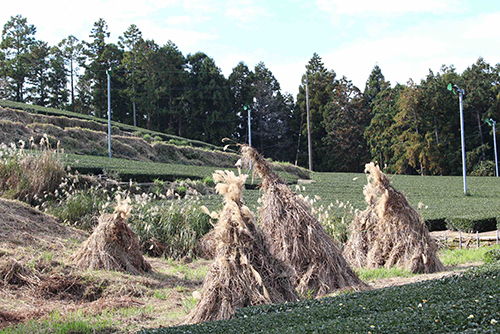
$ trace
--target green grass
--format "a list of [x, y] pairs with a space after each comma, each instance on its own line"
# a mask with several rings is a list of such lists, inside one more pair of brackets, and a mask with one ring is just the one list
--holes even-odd
[[80, 334], [111, 333], [114, 331], [109, 320], [102, 317], [91, 320], [81, 312], [74, 313], [62, 321], [61, 316], [57, 311], [51, 314], [48, 318], [42, 321], [38, 321], [30, 320], [17, 326], [4, 328], [0, 330], [0, 334], [22, 334], [26, 333], [49, 334], [57, 334], [76, 333]]
[[[448, 218], [455, 218], [459, 217], [479, 220], [485, 218], [500, 217], [500, 178], [492, 177], [468, 177], [468, 184], [469, 196], [464, 196], [462, 178], [458, 176], [415, 176], [395, 175], [391, 177], [393, 186], [406, 194], [411, 205], [417, 208], [419, 203], [424, 204], [421, 213], [425, 220], [435, 219], [444, 221]], [[302, 193], [311, 196], [317, 195], [321, 197], [325, 206], [338, 200], [344, 202], [349, 201], [355, 209], [364, 210], [367, 205], [364, 200], [363, 187], [367, 183], [365, 174], [345, 173], [313, 173], [312, 178], [317, 182], [303, 185], [305, 189]]]
[[364, 281], [371, 281], [385, 278], [400, 277], [411, 277], [417, 275], [408, 270], [401, 268], [391, 267], [393, 268], [386, 268], [364, 269], [355, 269], [356, 273], [357, 273], [358, 277]]
[[493, 249], [500, 249], [500, 247], [495, 245], [496, 246], [489, 246], [481, 247], [477, 249], [443, 249], [439, 251], [439, 257], [442, 263], [446, 266], [455, 266], [468, 263], [475, 263], [483, 261], [487, 252]]

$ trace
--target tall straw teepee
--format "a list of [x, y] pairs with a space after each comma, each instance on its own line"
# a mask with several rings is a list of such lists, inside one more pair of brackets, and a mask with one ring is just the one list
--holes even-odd
[[263, 191], [262, 203], [259, 212], [259, 220], [265, 233], [269, 238], [273, 254], [291, 267], [294, 271], [294, 284], [298, 292], [304, 296], [319, 297], [338, 289], [352, 289], [357, 290], [368, 289], [367, 285], [358, 278], [343, 256], [340, 248], [326, 231], [322, 224], [313, 216], [307, 203], [297, 194], [273, 171], [270, 163], [253, 148], [246, 145], [240, 146], [243, 157], [243, 164], [247, 165], [251, 163], [254, 170], [262, 179], [261, 187]]
[[443, 270], [444, 267], [436, 255], [437, 245], [430, 234], [419, 214], [409, 203], [404, 193], [392, 187], [389, 179], [373, 162], [365, 166], [368, 182], [364, 189], [365, 200], [368, 204], [367, 208], [356, 215], [350, 227], [350, 236], [344, 248], [344, 254], [352, 266], [362, 268], [401, 267], [416, 273], [429, 273]]
[[224, 195], [225, 206], [220, 214], [215, 230], [214, 239], [217, 244], [214, 261], [209, 268], [205, 278], [201, 294], [201, 298], [184, 323], [195, 323], [199, 322], [229, 319], [238, 308], [254, 305], [272, 303], [283, 303], [287, 301], [297, 301], [298, 297], [294, 290], [291, 269], [271, 254], [262, 232], [256, 224], [252, 213], [243, 203], [241, 197], [247, 175], [236, 176], [232, 171], [216, 171], [213, 176], [215, 182], [219, 182], [216, 186], [217, 193]]

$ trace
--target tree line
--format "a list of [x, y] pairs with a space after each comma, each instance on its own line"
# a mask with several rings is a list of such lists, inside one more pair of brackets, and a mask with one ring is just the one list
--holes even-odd
[[297, 97], [282, 93], [279, 82], [262, 61], [250, 68], [243, 61], [237, 64], [226, 79], [212, 57], [202, 52], [184, 55], [171, 40], [161, 46], [151, 39], [145, 39], [138, 27], [132, 24], [115, 43], [108, 43], [110, 33], [104, 18], [95, 22], [87, 41], [81, 41], [71, 35], [53, 47], [35, 38], [36, 30], [23, 16], [13, 16], [3, 27], [0, 48], [0, 98], [73, 111], [104, 118], [107, 112], [107, 74], [112, 78], [112, 120], [220, 145], [222, 138], [229, 138], [237, 142], [248, 142], [248, 111], [251, 116], [252, 145], [272, 159], [308, 166], [308, 138], [306, 106], [306, 80], [309, 103], [313, 169], [319, 171], [361, 172], [368, 161], [376, 161], [392, 173], [432, 175], [457, 175], [461, 173], [460, 116], [458, 110], [458, 96], [447, 90], [449, 82], [464, 89], [465, 130], [468, 173], [488, 175], [494, 171], [491, 127], [487, 124], [489, 119], [500, 120], [499, 92], [500, 63], [493, 67], [480, 58], [460, 75], [453, 66], [443, 65], [438, 73], [431, 72], [418, 84], [410, 79], [406, 84], [390, 85], [377, 64], [373, 69], [362, 91], [345, 77], [337, 77], [335, 71], [326, 68], [320, 56], [315, 53], [306, 65]]

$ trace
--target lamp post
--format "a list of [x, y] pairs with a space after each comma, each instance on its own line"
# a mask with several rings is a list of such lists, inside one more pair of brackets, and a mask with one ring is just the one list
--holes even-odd
[[462, 157], [463, 177], [464, 193], [466, 195], [467, 195], [467, 191], [466, 170], [466, 160], [465, 143], [464, 128], [463, 105], [463, 96], [464, 90], [459, 88], [457, 85], [452, 86], [451, 82], [447, 87], [448, 90], [453, 91], [454, 94], [456, 94], [454, 90], [458, 91], [459, 95], [460, 120], [461, 126], [461, 135]]
[[464, 90], [459, 88], [456, 84], [455, 87], [456, 89], [459, 93], [460, 115], [461, 129], [461, 134], [462, 156], [463, 174], [464, 194], [467, 195], [467, 191], [466, 170], [466, 158], [465, 145], [464, 126], [463, 105], [463, 96]]
[[489, 124], [489, 125], [493, 127], [493, 132], [494, 146], [495, 164], [496, 177], [500, 176], [499, 175], [498, 168], [497, 146], [496, 139], [496, 121], [495, 121], [491, 118], [490, 118], [485, 121]]
[[106, 72], [107, 76], [107, 80], [108, 98], [108, 154], [110, 159], [112, 157], [111, 152], [111, 97], [110, 92], [111, 94], [110, 83], [110, 75], [112, 70], [111, 66]]

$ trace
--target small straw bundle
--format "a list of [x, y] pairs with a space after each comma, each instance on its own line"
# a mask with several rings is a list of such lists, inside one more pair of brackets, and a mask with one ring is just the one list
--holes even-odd
[[243, 155], [243, 163], [247, 165], [251, 163], [254, 170], [262, 179], [263, 198], [260, 210], [260, 220], [263, 230], [270, 240], [272, 253], [279, 259], [283, 261], [294, 270], [294, 285], [301, 296], [316, 297], [323, 296], [332, 291], [342, 289], [349, 289], [360, 290], [369, 288], [366, 284], [360, 280], [348, 264], [332, 237], [328, 234], [323, 226], [312, 214], [308, 205], [301, 196], [297, 195], [272, 169], [271, 164], [253, 148], [246, 145], [241, 145], [241, 151]]
[[436, 256], [437, 244], [431, 237], [429, 232], [419, 214], [409, 203], [404, 193], [392, 187], [386, 175], [373, 162], [365, 166], [368, 182], [364, 189], [365, 200], [368, 204], [366, 209], [356, 215], [350, 227], [350, 237], [344, 248], [344, 254], [352, 266], [362, 268], [401, 267], [416, 273], [430, 273], [443, 270], [445, 268]]
[[234, 313], [237, 308], [260, 304], [277, 303], [282, 303], [286, 301], [296, 301], [298, 297], [293, 289], [291, 269], [271, 255], [262, 233], [255, 223], [253, 215], [248, 208], [242, 203], [241, 196], [247, 175], [236, 176], [232, 171], [215, 171], [214, 176], [214, 181], [219, 182], [216, 186], [217, 193], [224, 195], [225, 205], [219, 217], [219, 221], [215, 227], [214, 239], [218, 242], [214, 261], [209, 268], [203, 286], [200, 299], [195, 307], [188, 316], [185, 323], [195, 323], [199, 322], [229, 319]]
[[127, 223], [127, 219], [130, 215], [130, 210], [129, 199], [123, 201], [118, 197], [114, 214], [104, 214], [99, 217], [99, 223], [89, 238], [83, 242], [78, 251], [71, 256], [70, 260], [78, 266], [82, 268], [112, 270], [122, 271], [137, 275], [151, 270], [151, 265], [143, 258], [138, 237], [130, 228]]

